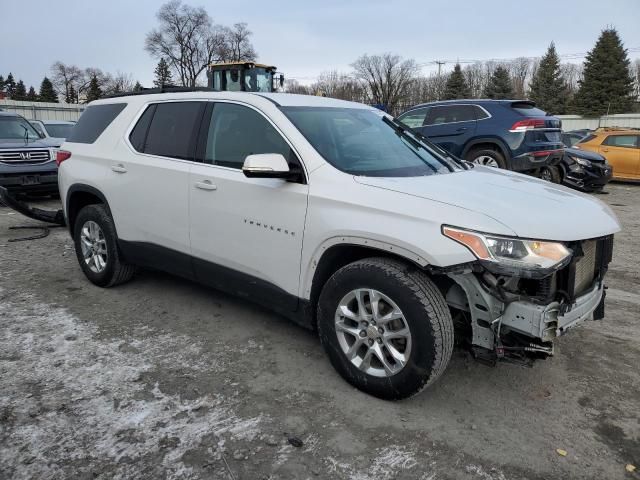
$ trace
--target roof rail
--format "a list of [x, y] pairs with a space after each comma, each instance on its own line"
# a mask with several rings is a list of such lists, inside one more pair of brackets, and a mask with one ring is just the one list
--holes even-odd
[[207, 91], [211, 92], [215, 90], [207, 87], [195, 87], [167, 86], [168, 87], [152, 88], [143, 88], [139, 91], [125, 92], [107, 95], [100, 98], [115, 98], [127, 96], [144, 95], [151, 94], [174, 93], [192, 92]]

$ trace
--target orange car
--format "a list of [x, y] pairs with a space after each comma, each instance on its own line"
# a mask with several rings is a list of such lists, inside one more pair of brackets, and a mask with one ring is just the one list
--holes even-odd
[[640, 130], [636, 129], [628, 129], [612, 127], [599, 128], [578, 142], [574, 147], [584, 150], [588, 150], [599, 153], [604, 156], [613, 168], [613, 178], [620, 180], [640, 180]]

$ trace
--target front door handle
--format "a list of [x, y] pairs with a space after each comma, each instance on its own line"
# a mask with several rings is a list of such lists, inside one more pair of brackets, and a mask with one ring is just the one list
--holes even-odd
[[210, 181], [208, 180], [202, 180], [204, 181], [196, 182], [194, 187], [204, 190], [212, 191], [217, 189], [217, 186]]
[[126, 173], [127, 171], [127, 170], [122, 164], [118, 164], [116, 165], [112, 165], [111, 168], [112, 171], [118, 173]]
[[463, 132], [467, 130], [467, 127], [461, 127], [456, 130], [458, 132]]
[[607, 148], [603, 148], [602, 150], [603, 152], [607, 152], [610, 150]]

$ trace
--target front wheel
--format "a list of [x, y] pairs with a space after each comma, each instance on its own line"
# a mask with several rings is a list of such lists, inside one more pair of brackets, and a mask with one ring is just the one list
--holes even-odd
[[383, 258], [369, 258], [352, 263], [340, 269], [329, 279], [320, 296], [318, 307], [318, 327], [320, 338], [332, 364], [345, 380], [365, 392], [384, 399], [401, 399], [414, 395], [435, 381], [444, 371], [450, 359], [453, 346], [453, 324], [448, 307], [441, 293], [425, 274], [413, 267], [395, 260]]
[[539, 177], [544, 180], [548, 181], [552, 183], [559, 184], [561, 181], [561, 174], [557, 166], [548, 166], [546, 167], [542, 167], [539, 174]]

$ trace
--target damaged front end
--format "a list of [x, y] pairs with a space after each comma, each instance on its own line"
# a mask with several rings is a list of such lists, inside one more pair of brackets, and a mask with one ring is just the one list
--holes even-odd
[[565, 258], [554, 257], [557, 262], [553, 265], [542, 265], [540, 269], [517, 268], [514, 263], [502, 263], [482, 259], [445, 273], [453, 282], [447, 290], [446, 299], [458, 321], [459, 331], [466, 339], [476, 357], [493, 364], [498, 360], [504, 359], [528, 363], [534, 358], [545, 358], [554, 354], [553, 340], [588, 318], [600, 319], [604, 318], [604, 302], [606, 291], [603, 280], [612, 257], [613, 235], [563, 244], [569, 253]]

